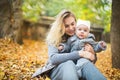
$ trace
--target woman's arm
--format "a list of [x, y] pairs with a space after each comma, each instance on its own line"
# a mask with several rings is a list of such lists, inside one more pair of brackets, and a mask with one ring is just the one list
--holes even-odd
[[56, 65], [66, 61], [69, 60], [76, 60], [80, 58], [80, 56], [78, 52], [78, 51], [71, 52], [69, 53], [65, 53], [59, 54], [59, 52], [57, 48], [53, 46], [48, 46], [48, 54], [51, 61], [51, 63]]
[[83, 50], [77, 51], [76, 51], [68, 53], [64, 53], [60, 54], [57, 48], [53, 46], [48, 46], [48, 53], [51, 63], [56, 65], [66, 61], [69, 60], [76, 60], [82, 57], [89, 59], [92, 61], [95, 59], [94, 53], [95, 55], [95, 53], [91, 45], [87, 44], [89, 45], [86, 45], [85, 50], [88, 50], [86, 51], [81, 51]]

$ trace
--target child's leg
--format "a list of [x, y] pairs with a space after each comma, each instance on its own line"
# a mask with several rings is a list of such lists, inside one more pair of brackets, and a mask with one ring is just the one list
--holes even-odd
[[83, 66], [84, 65], [88, 63], [89, 61], [90, 60], [83, 58], [81, 58], [77, 60], [77, 62], [76, 67], [79, 78], [81, 78], [82, 75], [81, 70]]

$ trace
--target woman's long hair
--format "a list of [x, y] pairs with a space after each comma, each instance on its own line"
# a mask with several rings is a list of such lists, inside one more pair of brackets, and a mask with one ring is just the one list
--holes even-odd
[[47, 44], [50, 45], [57, 46], [61, 43], [62, 39], [62, 37], [65, 33], [64, 19], [71, 16], [75, 18], [75, 22], [76, 20], [76, 19], [73, 13], [67, 10], [62, 10], [56, 17], [56, 19], [51, 26], [51, 28], [46, 39]]

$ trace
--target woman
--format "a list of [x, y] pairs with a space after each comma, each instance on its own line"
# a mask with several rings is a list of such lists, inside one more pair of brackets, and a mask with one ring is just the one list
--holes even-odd
[[[75, 32], [76, 20], [75, 16], [71, 12], [67, 10], [64, 10], [62, 11], [57, 15], [56, 19], [52, 25], [52, 26], [49, 33], [48, 32], [47, 41], [46, 39], [48, 46], [48, 50], [49, 60], [53, 65], [57, 65], [57, 67], [56, 67], [50, 72], [50, 76], [51, 80], [78, 80], [81, 78], [78, 75], [76, 67], [75, 61], [80, 58], [87, 58], [85, 59], [87, 63], [88, 64], [83, 65], [81, 72], [82, 74], [82, 79], [87, 80], [106, 80], [106, 79], [100, 72], [91, 61], [92, 61], [94, 60], [94, 54], [93, 54], [94, 52], [92, 47], [88, 44], [84, 49], [88, 51], [78, 51], [62, 53], [63, 54], [59, 53], [57, 46], [58, 47], [60, 43], [65, 43], [69, 37], [73, 36]], [[88, 60], [92, 60], [90, 61]]]

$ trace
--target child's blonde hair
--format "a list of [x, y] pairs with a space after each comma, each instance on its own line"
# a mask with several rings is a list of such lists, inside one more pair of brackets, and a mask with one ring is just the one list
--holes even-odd
[[67, 10], [62, 10], [56, 17], [56, 19], [53, 23], [50, 30], [46, 39], [47, 44], [50, 45], [58, 46], [60, 43], [62, 39], [62, 37], [65, 33], [64, 19], [68, 17], [73, 16], [75, 19], [76, 22], [76, 19], [74, 15], [74, 14]]

